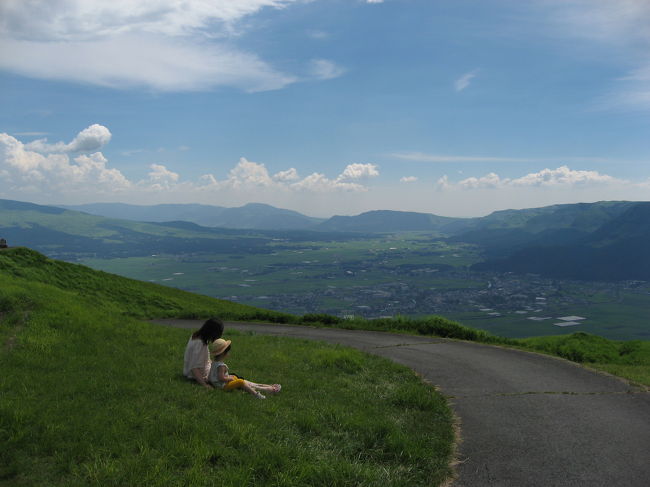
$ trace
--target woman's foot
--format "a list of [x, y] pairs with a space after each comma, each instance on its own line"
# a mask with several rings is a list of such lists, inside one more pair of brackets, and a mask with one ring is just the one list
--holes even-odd
[[281, 385], [279, 384], [274, 384], [272, 385], [272, 389], [271, 393], [274, 394], [276, 394], [280, 392], [281, 390]]

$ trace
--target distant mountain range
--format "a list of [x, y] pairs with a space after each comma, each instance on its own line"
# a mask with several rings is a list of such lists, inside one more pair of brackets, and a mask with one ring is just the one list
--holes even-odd
[[[0, 238], [5, 238], [10, 246], [26, 246], [52, 257], [67, 260], [75, 260], [79, 257], [94, 256], [104, 258], [139, 256], [161, 253], [175, 254], [180, 253], [203, 252], [242, 254], [274, 252], [267, 244], [272, 240], [279, 241], [290, 239], [294, 242], [309, 242], [323, 238], [332, 238], [338, 240], [348, 240], [364, 234], [340, 234], [288, 229], [275, 229], [261, 230], [206, 227], [187, 221], [143, 222], [119, 218], [112, 218], [56, 207], [0, 199]], [[122, 217], [134, 217], [126, 204], [122, 209]], [[248, 213], [257, 205], [247, 205], [243, 210]]]
[[214, 227], [240, 229], [267, 229], [278, 230], [309, 229], [321, 223], [324, 219], [312, 218], [291, 210], [281, 209], [265, 204], [253, 203], [241, 207], [231, 208], [217, 206], [194, 204], [165, 204], [149, 206], [134, 205], [119, 203], [96, 203], [91, 204], [68, 206], [63, 206], [63, 208], [111, 218], [117, 218], [143, 222], [158, 222], [185, 221], [208, 227]]
[[[293, 238], [319, 240], [318, 233], [351, 232], [368, 234], [413, 231], [430, 232], [432, 238], [445, 238], [451, 241], [475, 244], [483, 250], [485, 261], [475, 265], [473, 269], [505, 272], [534, 273], [552, 277], [607, 280], [630, 279], [650, 280], [650, 202], [606, 202], [559, 205], [531, 209], [498, 211], [481, 218], [453, 218], [424, 213], [379, 210], [352, 216], [335, 216], [326, 220], [308, 217], [297, 212], [260, 204], [249, 204], [235, 209], [203, 205], [170, 205], [140, 206], [111, 203], [58, 208], [0, 199], [0, 237], [8, 238], [10, 245], [28, 241], [36, 249], [48, 251], [40, 245], [47, 245], [52, 249], [64, 247], [71, 252], [98, 253], [109, 256], [175, 251], [182, 248], [235, 251], [232, 235], [245, 236], [250, 245], [260, 247], [259, 232], [266, 231], [268, 239], [273, 232], [292, 232]], [[243, 235], [242, 231], [256, 229], [257, 234]]]

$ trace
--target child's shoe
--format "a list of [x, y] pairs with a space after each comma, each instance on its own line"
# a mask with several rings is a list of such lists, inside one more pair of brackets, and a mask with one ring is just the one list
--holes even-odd
[[259, 392], [257, 392], [253, 395], [258, 399], [266, 399], [266, 396], [265, 396]]

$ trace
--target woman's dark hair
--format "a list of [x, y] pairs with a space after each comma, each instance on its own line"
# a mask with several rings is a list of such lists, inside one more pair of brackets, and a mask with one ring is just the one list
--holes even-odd
[[193, 338], [200, 338], [206, 345], [214, 341], [222, 336], [224, 329], [224, 323], [220, 319], [216, 318], [210, 318], [203, 324], [201, 328], [192, 335]]

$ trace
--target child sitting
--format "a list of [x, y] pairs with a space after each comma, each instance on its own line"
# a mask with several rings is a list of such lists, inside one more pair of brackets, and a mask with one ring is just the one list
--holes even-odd
[[281, 384], [274, 384], [272, 385], [255, 383], [228, 373], [228, 367], [223, 361], [228, 354], [231, 348], [231, 341], [220, 338], [213, 342], [213, 357], [214, 361], [211, 367], [209, 377], [209, 382], [216, 387], [222, 388], [225, 392], [236, 389], [241, 389], [253, 395], [260, 400], [266, 398], [260, 391], [272, 394], [280, 392], [281, 388]]

